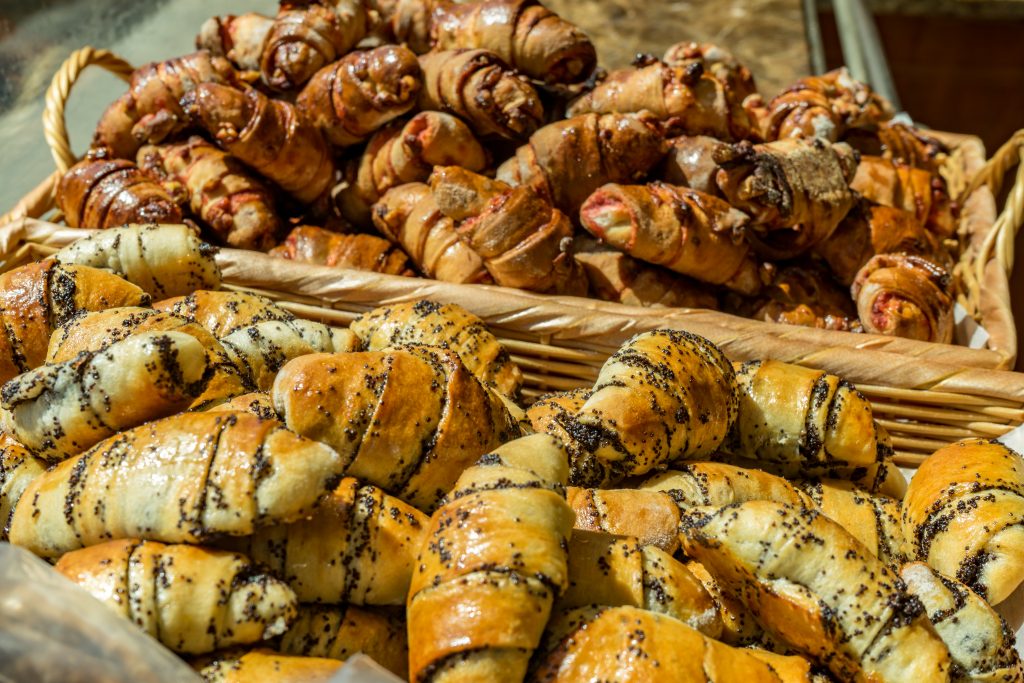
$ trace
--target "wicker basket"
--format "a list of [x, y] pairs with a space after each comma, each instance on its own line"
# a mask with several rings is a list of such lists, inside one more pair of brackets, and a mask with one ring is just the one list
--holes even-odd
[[[1017, 351], [1006, 276], [1012, 267], [1014, 235], [1024, 216], [1024, 170], [1020, 170], [1006, 206], [997, 220], [993, 195], [1024, 150], [1024, 134], [1017, 134], [985, 165], [980, 141], [973, 137], [941, 134], [955, 149], [945, 174], [953, 190], [964, 199], [963, 256], [957, 270], [964, 284], [963, 305], [991, 332], [990, 349], [972, 349], [873, 335], [861, 335], [758, 322], [707, 310], [636, 308], [588, 299], [549, 296], [492, 286], [463, 285], [298, 264], [252, 252], [223, 249], [218, 257], [228, 286], [260, 291], [299, 315], [344, 326], [358, 314], [379, 304], [428, 298], [458, 303], [485, 319], [508, 346], [526, 374], [528, 399], [545, 391], [590, 385], [607, 356], [631, 334], [664, 326], [686, 329], [711, 339], [735, 360], [769, 357], [828, 370], [852, 380], [870, 398], [883, 425], [892, 433], [902, 463], [912, 465], [943, 443], [969, 436], [995, 437], [1024, 422], [1024, 375], [994, 370], [1011, 365]], [[0, 272], [47, 254], [87, 233], [35, 219], [53, 210], [53, 191], [60, 170], [37, 187], [0, 221]], [[74, 163], [64, 123], [64, 104], [80, 71], [94, 64], [125, 78], [133, 68], [109, 52], [85, 48], [74, 53], [56, 75], [48, 94], [43, 126], [59, 170]]]

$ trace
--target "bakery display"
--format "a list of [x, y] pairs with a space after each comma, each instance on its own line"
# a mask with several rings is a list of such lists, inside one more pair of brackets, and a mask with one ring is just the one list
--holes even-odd
[[[57, 569], [185, 657], [210, 681], [327, 675], [359, 651], [408, 680], [572, 681], [588, 672], [623, 680], [762, 678], [769, 681], [878, 680], [972, 680], [992, 674], [1019, 681], [1024, 671], [989, 603], [998, 603], [1024, 579], [1016, 548], [1020, 456], [997, 444], [969, 440], [936, 452], [908, 487], [896, 467], [887, 434], [856, 387], [835, 375], [772, 360], [734, 364], [703, 337], [670, 329], [637, 334], [606, 360], [592, 387], [550, 394], [526, 406], [520, 393], [524, 373], [482, 321], [456, 305], [422, 301], [370, 309], [344, 329], [301, 318], [253, 292], [187, 288], [221, 281], [209, 247], [185, 226], [127, 227], [94, 235], [46, 260], [9, 271], [3, 281], [82, 277], [70, 300], [56, 281], [58, 311], [37, 321], [38, 361], [14, 373], [1, 390], [0, 511], [5, 538], [56, 564]], [[435, 172], [438, 202], [459, 219], [476, 198], [465, 189], [496, 182], [444, 167]], [[44, 300], [13, 298], [3, 313], [13, 319]], [[171, 296], [158, 301], [127, 280]]]
[[595, 47], [581, 30], [534, 0], [321, 0], [282, 4], [276, 17], [254, 13], [213, 17], [198, 29], [195, 53], [139, 67], [131, 77], [128, 91], [102, 114], [87, 158], [63, 176], [56, 199], [71, 226], [110, 227], [129, 222], [194, 222], [213, 242], [317, 264], [472, 284], [491, 284], [560, 296], [587, 296], [631, 305], [713, 309], [768, 322], [952, 343], [952, 306], [964, 287], [952, 264], [960, 249], [959, 205], [950, 194], [943, 164], [953, 152], [934, 136], [896, 117], [889, 103], [843, 69], [801, 79], [776, 95], [759, 93], [752, 72], [717, 44], [680, 43], [613, 72], [601, 69]]

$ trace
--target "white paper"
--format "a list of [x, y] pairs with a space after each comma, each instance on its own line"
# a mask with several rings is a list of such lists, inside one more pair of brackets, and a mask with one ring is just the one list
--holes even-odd
[[384, 668], [367, 655], [357, 654], [347, 660], [340, 670], [330, 679], [329, 683], [403, 683], [402, 679]]
[[954, 308], [954, 332], [955, 342], [959, 345], [968, 347], [972, 349], [984, 349], [991, 335], [975, 320], [960, 303], [955, 303]]

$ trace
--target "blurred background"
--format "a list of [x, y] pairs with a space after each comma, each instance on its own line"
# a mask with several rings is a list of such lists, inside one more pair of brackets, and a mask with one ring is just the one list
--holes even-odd
[[[979, 135], [990, 154], [1024, 123], [1024, 0], [543, 0], [550, 8], [582, 26], [595, 41], [604, 67], [626, 66], [640, 51], [661, 54], [666, 47], [681, 40], [711, 41], [726, 47], [751, 68], [766, 99], [803, 75], [848, 64], [855, 73], [892, 98], [919, 123], [938, 129]], [[0, 0], [0, 148], [5, 162], [0, 184], [0, 212], [5, 211], [55, 169], [40, 124], [44, 93], [54, 73], [71, 51], [85, 45], [107, 48], [136, 65], [192, 51], [196, 29], [211, 13], [274, 12], [277, 0], [148, 0]], [[101, 111], [125, 89], [121, 81], [97, 69], [88, 69], [76, 85], [67, 107], [69, 132], [74, 150], [84, 151]], [[1024, 267], [1018, 267], [1014, 280], [1016, 320], [1024, 324]]]

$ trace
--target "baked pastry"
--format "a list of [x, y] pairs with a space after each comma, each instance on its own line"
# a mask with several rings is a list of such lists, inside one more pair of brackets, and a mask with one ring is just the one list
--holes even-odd
[[6, 382], [15, 376], [42, 364], [46, 358], [48, 342], [53, 331], [82, 311], [97, 311], [116, 307], [149, 305], [150, 297], [142, 289], [114, 275], [88, 266], [62, 265], [50, 259], [15, 268], [0, 275], [0, 320], [4, 333], [0, 335], [0, 383]]
[[263, 649], [255, 649], [244, 652], [235, 651], [214, 657], [208, 661], [204, 660], [198, 672], [205, 683], [261, 683], [272, 680], [276, 683], [328, 683], [342, 666], [342, 662], [335, 659], [286, 655]]
[[863, 328], [869, 332], [939, 343], [951, 343], [954, 334], [953, 295], [953, 279], [947, 270], [929, 258], [903, 254], [880, 254], [872, 257], [857, 273], [851, 288]]
[[156, 542], [124, 538], [65, 553], [54, 568], [109, 607], [131, 621], [172, 650], [185, 654], [202, 654], [224, 647], [257, 642], [282, 634], [296, 615], [296, 597], [284, 582], [268, 574], [243, 555], [187, 545], [167, 545]]
[[453, 351], [427, 346], [408, 346], [399, 350], [352, 353], [304, 355], [291, 361], [278, 373], [272, 392], [275, 408], [291, 430], [336, 448], [345, 473], [377, 486], [423, 510], [432, 510], [461, 474], [477, 458], [518, 434], [518, 427], [498, 397], [474, 378]]
[[901, 567], [900, 573], [909, 593], [920, 599], [936, 631], [949, 649], [952, 662], [951, 681], [1024, 681], [1024, 673], [1013, 633], [1000, 615], [977, 594], [962, 583], [939, 574], [922, 562], [914, 562]]
[[237, 330], [267, 321], [291, 321], [295, 319], [293, 315], [281, 308], [265, 297], [244, 292], [197, 290], [187, 295], [162, 300], [154, 303], [154, 308], [174, 315], [201, 326], [216, 338], [224, 338]]
[[6, 541], [8, 537], [8, 530], [15, 507], [28, 484], [46, 471], [47, 463], [36, 457], [26, 448], [5, 432], [0, 432], [0, 541]]
[[216, 249], [203, 242], [189, 226], [179, 225], [132, 225], [104, 230], [78, 239], [53, 255], [54, 260], [65, 265], [87, 266], [109, 271], [137, 286], [155, 298], [161, 298], [186, 295], [198, 289], [218, 289], [221, 283], [221, 274], [214, 258]]
[[364, 486], [356, 479], [347, 477], [304, 519], [290, 523], [257, 528], [251, 536], [226, 540], [227, 547], [246, 554], [288, 581], [301, 603], [373, 605], [403, 605], [406, 599], [417, 553], [426, 532], [428, 518], [413, 507], [373, 486]]
[[531, 655], [539, 643], [554, 600], [568, 585], [566, 546], [570, 535], [573, 515], [564, 498], [564, 486], [568, 474], [566, 454], [554, 439], [545, 435], [531, 435], [505, 444], [462, 473], [443, 506], [432, 515], [417, 561], [407, 605], [411, 681], [481, 680], [496, 681], [523, 681]]
[[279, 646], [282, 653], [307, 657], [321, 657], [339, 660], [346, 660], [353, 655], [361, 652], [402, 678], [407, 680], [408, 662], [408, 650], [405, 620], [403, 615], [383, 610], [346, 605], [336, 606], [322, 606], [300, 605], [297, 617], [282, 637]]
[[920, 601], [905, 592], [901, 579], [840, 526], [817, 512], [768, 501], [752, 501], [723, 508], [686, 528], [685, 552], [704, 565], [727, 593], [750, 609], [763, 627], [785, 645], [824, 664], [839, 680], [870, 680], [903, 681], [946, 680], [950, 671], [950, 654], [929, 623]]
[[86, 452], [64, 461], [31, 482], [16, 507], [9, 532], [10, 541], [46, 558], [114, 538], [138, 537], [172, 543], [204, 541], [216, 535], [249, 535], [258, 527], [289, 522], [308, 516], [322, 495], [332, 490], [342, 473], [342, 458], [330, 448], [287, 431], [277, 420], [262, 420], [248, 413], [184, 413], [137, 427], [101, 442]]
[[995, 605], [1006, 599], [1024, 579], [1024, 462], [1020, 455], [999, 442], [976, 439], [967, 439], [939, 449], [922, 463], [909, 485], [902, 506], [903, 531], [911, 550], [912, 558], [921, 560], [940, 573], [955, 578]]
[[481, 319], [460, 306], [424, 300], [416, 302], [386, 305], [365, 313], [351, 323], [350, 328], [361, 340], [366, 351], [377, 351], [409, 344], [422, 344], [442, 347], [455, 352], [474, 376], [487, 386], [506, 396], [516, 397], [523, 381], [522, 373], [511, 359], [508, 352]]
[[110, 228], [132, 223], [181, 223], [182, 212], [175, 200], [159, 183], [157, 177], [140, 169], [131, 159], [85, 159], [74, 165], [60, 178], [54, 199], [69, 226], [96, 229]]
[[102, 440], [122, 430], [185, 410], [201, 394], [212, 372], [206, 350], [197, 339], [181, 332], [148, 332], [130, 336], [99, 351], [81, 353], [71, 360], [30, 370], [9, 381], [0, 392], [0, 426], [37, 456], [52, 464], [82, 452]]
[[575, 513], [574, 529], [606, 533], [616, 536], [626, 536], [636, 538], [641, 545], [656, 547], [668, 553], [674, 553], [679, 547], [680, 509], [668, 493], [652, 490], [579, 488], [570, 486], [567, 490], [567, 501]]
[[303, 263], [378, 272], [392, 275], [413, 276], [414, 272], [409, 265], [407, 255], [399, 248], [387, 240], [373, 235], [363, 234], [341, 234], [315, 226], [303, 225], [292, 229], [284, 241], [269, 251], [270, 255]]

